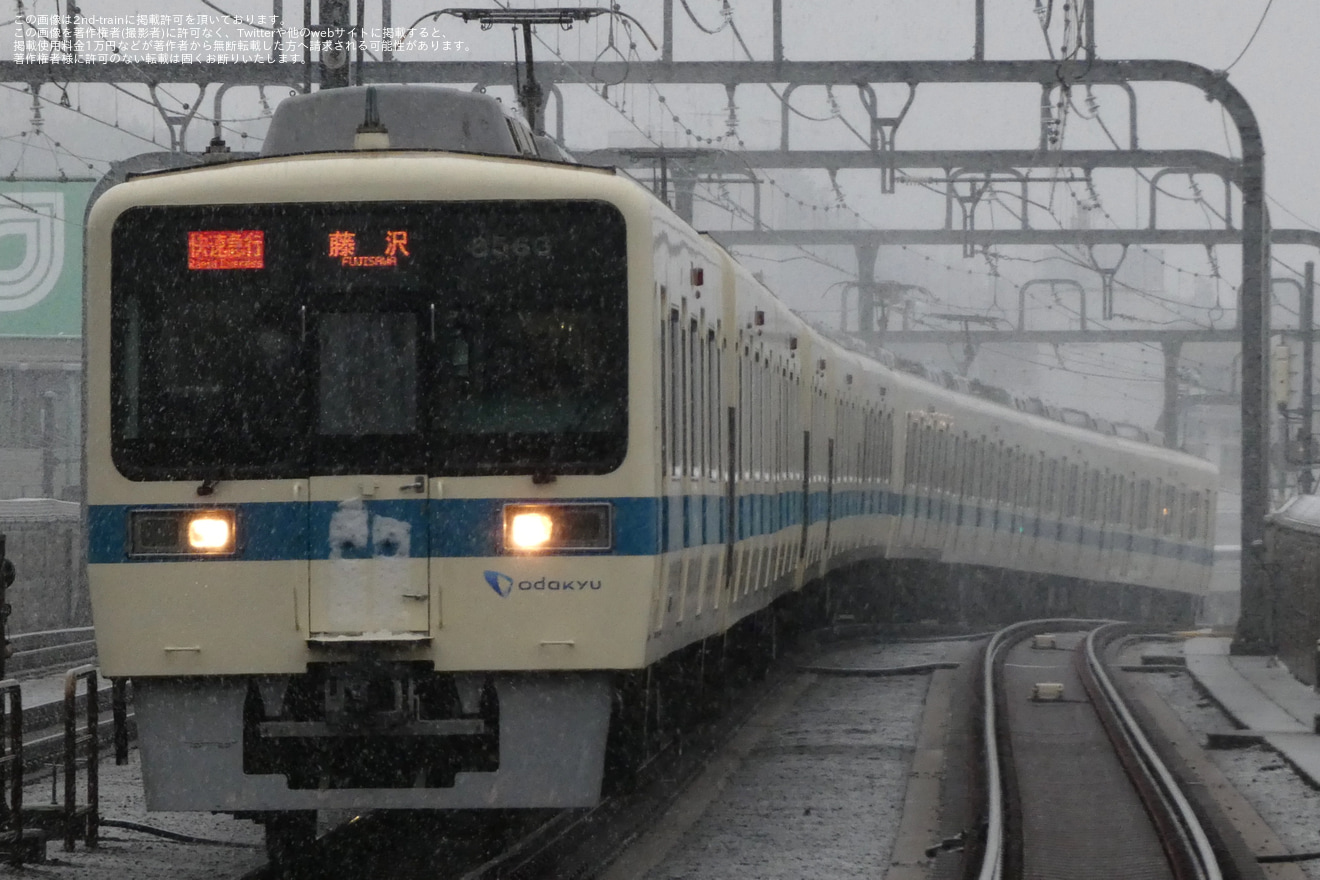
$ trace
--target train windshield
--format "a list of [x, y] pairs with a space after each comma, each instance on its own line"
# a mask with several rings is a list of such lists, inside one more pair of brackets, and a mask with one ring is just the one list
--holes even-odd
[[437, 474], [604, 473], [619, 467], [627, 444], [626, 241], [623, 217], [611, 205], [586, 201], [493, 202], [155, 207], [129, 210], [115, 224], [112, 275], [112, 444], [117, 467], [133, 479], [179, 479], [289, 477], [330, 473], [428, 473]]

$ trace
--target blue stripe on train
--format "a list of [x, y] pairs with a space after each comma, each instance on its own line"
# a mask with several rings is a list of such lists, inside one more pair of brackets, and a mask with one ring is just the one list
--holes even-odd
[[[650, 498], [598, 498], [570, 500], [610, 502], [614, 507], [616, 544], [610, 555], [643, 556], [724, 542], [727, 525], [727, 498], [722, 495]], [[368, 512], [408, 523], [411, 540], [409, 556], [425, 555], [421, 536], [429, 533], [430, 555], [440, 557], [486, 557], [502, 555], [503, 505], [520, 499], [366, 500]], [[269, 502], [239, 504], [241, 558], [258, 562], [305, 558], [330, 558], [330, 521], [340, 504], [334, 502]], [[812, 524], [825, 520], [832, 505], [835, 521], [872, 513], [897, 516], [910, 509], [924, 518], [953, 522], [958, 516], [957, 503], [880, 490], [836, 490], [812, 492], [808, 505]], [[995, 508], [969, 504], [962, 507], [962, 524], [1005, 534], [1056, 536], [1061, 543], [1105, 549], [1105, 534], [1098, 529], [999, 511], [997, 529]], [[735, 536], [741, 540], [802, 525], [802, 491], [738, 496]], [[100, 564], [130, 561], [126, 553], [131, 509], [171, 509], [165, 505], [91, 505], [88, 510], [89, 563]], [[1142, 535], [1121, 533], [1108, 538], [1109, 547], [1126, 546], [1134, 552], [1211, 564], [1211, 549]], [[177, 505], [173, 509], [206, 509], [215, 505]]]

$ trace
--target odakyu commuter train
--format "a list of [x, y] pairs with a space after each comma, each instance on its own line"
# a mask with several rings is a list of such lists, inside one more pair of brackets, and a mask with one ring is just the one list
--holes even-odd
[[90, 211], [87, 235], [87, 488], [90, 580], [102, 672], [133, 679], [148, 808], [223, 811], [262, 817], [279, 841], [308, 835], [315, 809], [579, 807], [597, 802], [611, 749], [645, 755], [696, 682], [718, 673], [729, 639], [845, 566], [913, 558], [1197, 593], [1209, 574], [1216, 474], [1209, 464], [1172, 450], [1044, 418], [912, 375], [832, 341], [792, 313], [721, 247], [624, 174], [563, 161], [488, 97], [432, 87], [379, 86], [379, 125], [363, 125], [364, 89], [341, 89], [288, 99], [278, 107], [261, 157], [138, 176], [106, 190]]

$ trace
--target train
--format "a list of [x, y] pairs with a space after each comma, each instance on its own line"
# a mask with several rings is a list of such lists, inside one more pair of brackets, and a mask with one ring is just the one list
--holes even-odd
[[855, 348], [798, 317], [711, 237], [695, 230], [650, 191], [616, 169], [580, 166], [485, 95], [423, 85], [324, 90], [281, 102], [260, 156], [136, 176], [104, 191], [89, 211], [86, 239], [87, 497], [88, 569], [101, 671], [132, 680], [148, 809], [220, 811], [260, 819], [279, 853], [314, 835], [316, 810], [555, 808], [594, 805], [609, 777], [649, 760], [701, 695], [717, 695], [732, 668], [756, 667], [791, 614], [822, 610], [834, 575], [902, 561], [1199, 594], [1209, 574], [1217, 472], [1209, 463], [1156, 445], [1027, 411], [996, 389], [952, 387]]

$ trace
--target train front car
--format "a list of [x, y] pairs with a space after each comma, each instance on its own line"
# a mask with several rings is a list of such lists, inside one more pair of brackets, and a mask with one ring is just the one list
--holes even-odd
[[507, 159], [436, 154], [340, 154], [243, 162], [145, 177], [113, 188], [96, 204], [89, 225], [88, 379], [90, 576], [102, 671], [134, 680], [148, 808], [248, 813], [304, 829], [313, 809], [569, 807], [598, 800], [615, 671], [644, 665], [655, 560], [653, 405], [655, 303], [649, 273], [651, 204], [638, 187], [607, 172]]

